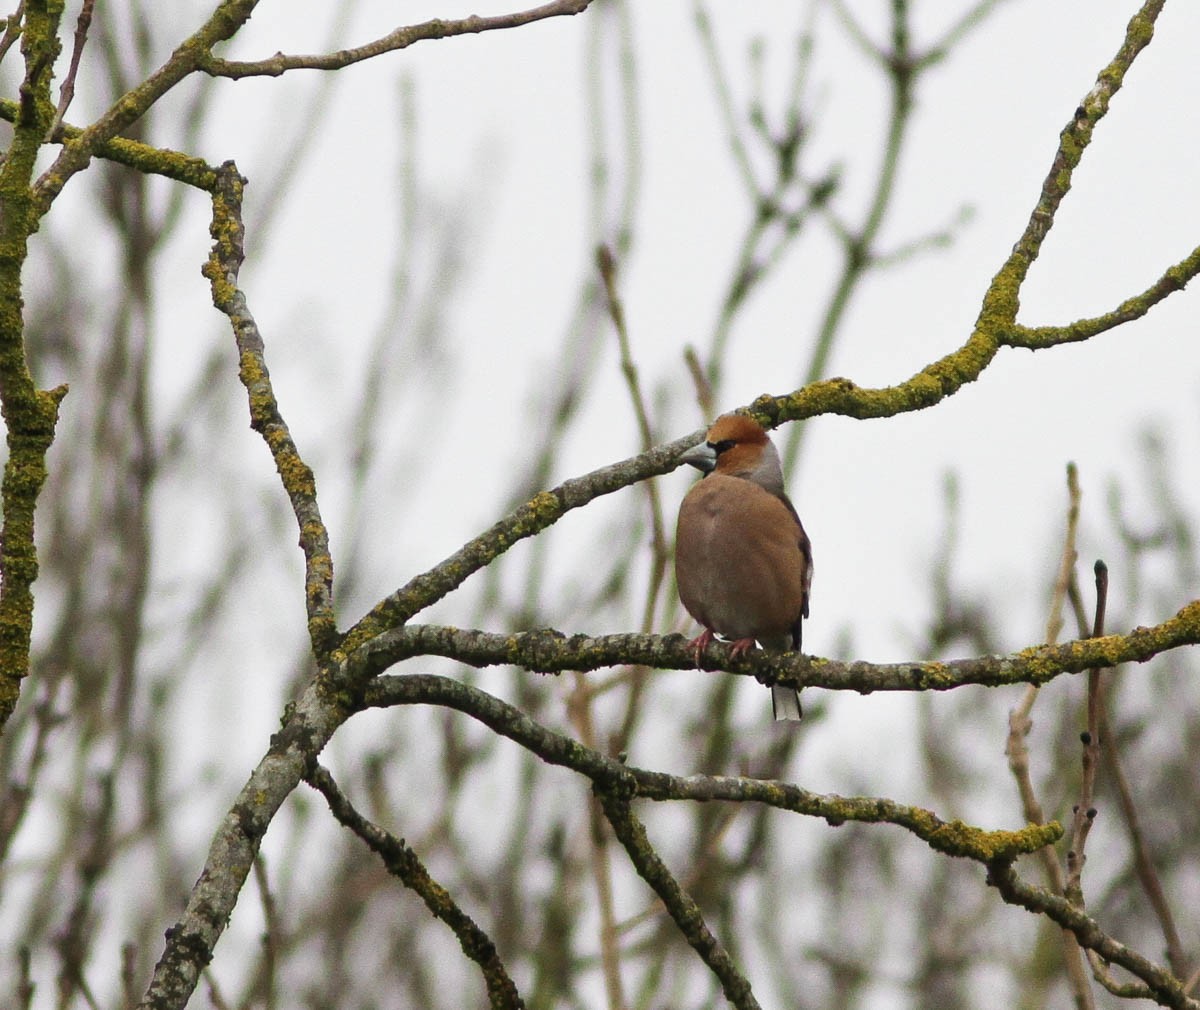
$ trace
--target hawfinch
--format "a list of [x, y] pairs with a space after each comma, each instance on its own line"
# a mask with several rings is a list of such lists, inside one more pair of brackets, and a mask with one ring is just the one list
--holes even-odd
[[[685, 452], [680, 459], [706, 474], [691, 488], [680, 506], [676, 538], [675, 569], [679, 595], [688, 613], [705, 628], [690, 644], [699, 665], [700, 653], [718, 634], [732, 640], [731, 658], [747, 652], [758, 642], [770, 650], [801, 649], [801, 620], [807, 617], [813, 564], [809, 539], [785, 491], [779, 455], [763, 428], [749, 416], [729, 414], [719, 417], [707, 431], [706, 441]], [[790, 687], [771, 686], [775, 720], [799, 720], [802, 716], [798, 692]]]

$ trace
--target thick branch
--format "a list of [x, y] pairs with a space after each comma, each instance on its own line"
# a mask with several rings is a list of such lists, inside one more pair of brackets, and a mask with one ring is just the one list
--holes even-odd
[[34, 533], [35, 505], [47, 477], [46, 454], [53, 440], [65, 386], [49, 391], [37, 389], [26, 355], [22, 287], [29, 238], [38, 221], [29, 186], [39, 148], [55, 112], [49, 97], [54, 61], [59, 51], [57, 32], [61, 8], [53, 4], [31, 3], [26, 13], [24, 46], [25, 68], [11, 145], [0, 162], [0, 407], [7, 433], [8, 456], [4, 464], [0, 509], [4, 520], [0, 535], [0, 728], [6, 723], [15, 706], [24, 676], [28, 675], [34, 601], [32, 591], [39, 565]]
[[40, 178], [34, 188], [36, 203], [40, 213], [44, 213], [69, 179], [87, 166], [99, 147], [117, 137], [139, 119], [165, 94], [195, 70], [202, 59], [210, 54], [213, 46], [232, 37], [250, 17], [259, 0], [224, 0], [201, 28], [179, 46], [165, 64], [144, 81], [122, 96], [94, 123], [66, 142], [58, 157]]
[[272, 737], [271, 745], [216, 830], [204, 866], [178, 922], [166, 932], [166, 945], [138, 1010], [179, 1010], [188, 1003], [204, 966], [208, 964], [231, 915], [265, 833], [280, 806], [314, 765], [318, 754], [345, 717], [345, 711], [333, 701], [327, 685], [319, 679], [311, 683], [291, 710], [283, 728]]
[[939, 852], [984, 862], [1034, 851], [1060, 839], [1063, 829], [1056, 823], [1029, 826], [1017, 831], [988, 831], [956, 821], [946, 822], [930, 811], [875, 797], [848, 797], [818, 794], [784, 782], [738, 777], [695, 775], [683, 777], [632, 767], [544, 727], [518, 709], [478, 689], [448, 678], [432, 675], [385, 676], [366, 685], [361, 703], [367, 708], [406, 704], [440, 705], [466, 713], [551, 764], [567, 767], [589, 778], [600, 789], [618, 788], [649, 800], [751, 802], [824, 819], [834, 826], [850, 821], [893, 824], [906, 829]]

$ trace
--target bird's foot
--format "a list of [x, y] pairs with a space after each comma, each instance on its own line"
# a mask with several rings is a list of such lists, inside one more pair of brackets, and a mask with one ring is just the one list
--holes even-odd
[[746, 654], [755, 648], [757, 641], [753, 638], [744, 638], [736, 640], [731, 643], [730, 654], [730, 659], [734, 659]]
[[714, 639], [714, 632], [710, 629], [706, 628], [700, 635], [693, 639], [688, 644], [688, 648], [693, 657], [695, 666], [699, 668], [701, 664], [700, 658], [702, 653]]

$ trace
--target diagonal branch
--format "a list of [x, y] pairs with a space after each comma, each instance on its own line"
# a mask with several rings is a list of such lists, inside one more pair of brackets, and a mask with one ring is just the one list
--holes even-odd
[[385, 676], [367, 684], [362, 695], [361, 707], [385, 707], [404, 704], [438, 705], [461, 711], [522, 746], [550, 764], [566, 767], [588, 778], [601, 790], [618, 788], [655, 801], [735, 802], [760, 804], [825, 820], [835, 827], [849, 821], [892, 824], [904, 828], [940, 853], [986, 862], [1032, 852], [1061, 838], [1063, 829], [1055, 822], [1043, 825], [1029, 825], [1018, 831], [980, 829], [957, 821], [944, 821], [931, 811], [876, 797], [847, 797], [815, 793], [785, 782], [739, 777], [699, 775], [679, 776], [632, 767], [541, 725], [520, 710], [479, 689], [440, 675]]
[[[882, 691], [946, 691], [969, 685], [1000, 686], [1023, 683], [1044, 684], [1061, 675], [1130, 662], [1144, 662], [1167, 650], [1200, 643], [1200, 603], [1199, 599], [1186, 605], [1174, 616], [1155, 626], [1136, 628], [1128, 633], [1033, 647], [1006, 656], [988, 655], [954, 660], [883, 663], [835, 660], [797, 654], [755, 651], [731, 661], [727, 644], [711, 644], [701, 655], [704, 668], [754, 676], [760, 680], [801, 687], [812, 686], [867, 694]], [[695, 664], [684, 635], [621, 634], [594, 636], [579, 634], [568, 637], [552, 629], [506, 634], [434, 625], [413, 625], [377, 636], [352, 654], [353, 676], [366, 679], [405, 659], [423, 655], [445, 656], [471, 666], [516, 665], [537, 672], [585, 671], [629, 663], [674, 670], [691, 669]]]
[[210, 53], [213, 46], [232, 37], [250, 17], [259, 0], [224, 0], [201, 28], [176, 48], [166, 63], [145, 80], [121, 97], [93, 124], [65, 143], [57, 159], [41, 176], [34, 187], [35, 201], [40, 213], [44, 214], [71, 176], [86, 168], [99, 146], [116, 138], [144, 115], [163, 95], [196, 70], [201, 58]]
[[1039, 253], [1042, 244], [1052, 227], [1056, 213], [1071, 186], [1073, 174], [1092, 138], [1095, 126], [1106, 114], [1113, 97], [1123, 84], [1124, 78], [1136, 58], [1152, 40], [1156, 21], [1166, 0], [1147, 0], [1127, 25], [1125, 37], [1116, 55], [1097, 75], [1096, 82], [1077, 108], [1072, 118], [1061, 131], [1059, 146], [1043, 185], [1039, 199], [1021, 236], [1017, 241], [1008, 260], [993, 282], [993, 290], [1002, 279], [1011, 290], [1011, 306], [1015, 315], [1018, 290]]
[[321, 55], [287, 55], [280, 53], [260, 61], [229, 61], [213, 57], [210, 51], [204, 53], [197, 67], [212, 76], [236, 79], [254, 76], [279, 76], [290, 70], [304, 69], [332, 71], [388, 53], [406, 48], [415, 42], [517, 27], [548, 18], [583, 13], [593, 0], [554, 0], [539, 7], [513, 13], [486, 17], [472, 16], [458, 20], [434, 19], [417, 25], [401, 27], [376, 40], [358, 47]]
[[749, 982], [739, 970], [729, 953], [709, 929], [697, 904], [675, 879], [650, 842], [644, 827], [633, 812], [629, 798], [616, 788], [597, 788], [595, 792], [608, 820], [638, 873], [653, 889], [688, 942], [720, 981], [725, 997], [739, 1010], [759, 1010], [760, 1006], [753, 994]]
[[346, 716], [321, 676], [310, 683], [294, 706], [290, 707], [283, 728], [272, 737], [270, 746], [217, 828], [202, 870], [178, 922], [167, 930], [165, 946], [138, 1010], [180, 1010], [188, 1003], [204, 966], [210, 962], [216, 944], [225, 929], [267, 829], [281, 805], [315, 763], [317, 756]]
[[437, 566], [415, 577], [378, 604], [347, 633], [345, 647], [349, 652], [388, 629], [402, 624], [414, 615], [450, 593], [472, 574], [488, 565], [520, 540], [536, 535], [555, 523], [571, 510], [584, 506], [596, 498], [619, 490], [646, 478], [671, 472], [679, 465], [678, 456], [703, 437], [703, 429], [633, 457], [569, 480], [549, 491], [541, 492], [515, 509], [488, 530], [474, 538]]
[[1200, 271], [1200, 246], [1197, 246], [1186, 258], [1166, 269], [1162, 275], [1144, 291], [1128, 298], [1110, 312], [1061, 326], [1026, 327], [1017, 325], [1009, 332], [1004, 341], [1007, 346], [1034, 350], [1082, 341], [1144, 316], [1156, 305], [1170, 295], [1184, 288]]
[[333, 647], [337, 636], [333, 600], [333, 566], [327, 531], [317, 504], [315, 476], [301, 457], [279, 409], [266, 364], [263, 339], [248, 308], [244, 294], [237, 286], [239, 270], [244, 257], [244, 229], [241, 218], [242, 191], [246, 182], [230, 161], [220, 167], [213, 193], [212, 254], [202, 270], [212, 286], [213, 304], [230, 318], [239, 354], [239, 376], [248, 393], [251, 425], [265, 440], [290, 500], [299, 528], [299, 541], [305, 555], [305, 594], [310, 640], [316, 657], [320, 662]]
[[1074, 934], [1082, 947], [1094, 951], [1107, 962], [1118, 964], [1146, 983], [1155, 999], [1162, 1005], [1180, 1010], [1200, 1010], [1200, 1002], [1188, 997], [1182, 983], [1165, 968], [1151, 961], [1104, 932], [1093, 918], [1066, 899], [1040, 887], [1025, 882], [1016, 874], [1011, 857], [992, 862], [988, 869], [987, 883], [996, 888], [1007, 903], [1023, 907], [1034, 913], [1043, 914]]
[[337, 820], [352, 831], [381, 859], [389, 872], [420, 897], [434, 917], [444, 922], [455, 934], [464, 952], [482, 971], [491, 1006], [497, 1010], [524, 1008], [525, 1005], [502, 962], [491, 939], [463, 910], [446, 890], [432, 878], [416, 853], [402, 838], [398, 838], [364, 818], [354, 807], [325, 768], [318, 764], [306, 778], [309, 784], [322, 793]]

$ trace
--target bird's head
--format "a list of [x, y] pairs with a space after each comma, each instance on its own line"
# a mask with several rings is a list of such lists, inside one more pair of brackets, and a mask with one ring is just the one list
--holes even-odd
[[707, 431], [705, 441], [683, 453], [680, 460], [706, 473], [712, 472], [752, 480], [776, 493], [781, 493], [783, 488], [781, 465], [777, 451], [763, 428], [750, 416], [739, 414], [726, 414], [718, 418]]

